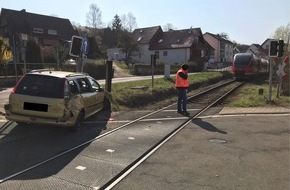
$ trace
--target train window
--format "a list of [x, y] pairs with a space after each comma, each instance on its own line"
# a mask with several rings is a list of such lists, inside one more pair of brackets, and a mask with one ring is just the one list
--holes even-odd
[[252, 56], [248, 55], [250, 56], [236, 56], [234, 61], [235, 65], [235, 67], [244, 67], [248, 65], [252, 58]]

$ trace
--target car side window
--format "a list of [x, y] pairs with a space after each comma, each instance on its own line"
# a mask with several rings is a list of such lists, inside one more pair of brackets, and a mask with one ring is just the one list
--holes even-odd
[[90, 83], [92, 87], [92, 90], [95, 92], [99, 91], [100, 87], [99, 83], [97, 81], [90, 77], [88, 77]]
[[69, 80], [69, 84], [71, 93], [76, 94], [80, 93], [79, 92], [79, 90], [77, 84], [76, 85], [75, 81], [71, 80], [70, 82]]
[[89, 81], [85, 78], [78, 78], [77, 81], [80, 87], [81, 93], [85, 93], [92, 92], [91, 87]]

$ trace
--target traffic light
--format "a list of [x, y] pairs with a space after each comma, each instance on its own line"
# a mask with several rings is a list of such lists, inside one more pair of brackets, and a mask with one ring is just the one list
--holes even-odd
[[278, 46], [279, 44], [277, 40], [273, 40], [271, 41], [270, 42], [269, 56], [271, 57], [277, 57], [278, 55]]
[[69, 55], [76, 57], [80, 57], [81, 53], [82, 44], [83, 38], [79, 36], [72, 36], [72, 38], [70, 48]]
[[284, 47], [284, 40], [279, 40], [278, 51], [278, 57], [283, 57]]

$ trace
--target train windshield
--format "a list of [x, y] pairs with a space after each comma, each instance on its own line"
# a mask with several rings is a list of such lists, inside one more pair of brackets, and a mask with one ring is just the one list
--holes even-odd
[[251, 60], [252, 56], [250, 55], [237, 55], [235, 58], [234, 63], [236, 68], [237, 67], [244, 67], [248, 65]]

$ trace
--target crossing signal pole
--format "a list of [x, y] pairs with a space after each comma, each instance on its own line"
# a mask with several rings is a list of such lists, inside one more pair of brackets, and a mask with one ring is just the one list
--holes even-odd
[[69, 53], [70, 56], [76, 57], [76, 64], [77, 62], [76, 68], [76, 72], [83, 72], [83, 67], [85, 63], [86, 58], [86, 54], [88, 54], [89, 50], [88, 40], [85, 38], [78, 36], [72, 36], [72, 38]]
[[269, 55], [270, 59], [269, 62], [270, 66], [269, 75], [269, 101], [271, 104], [272, 98], [272, 88], [273, 70], [273, 58], [276, 57], [282, 57], [284, 52], [284, 40], [271, 40], [270, 42]]

